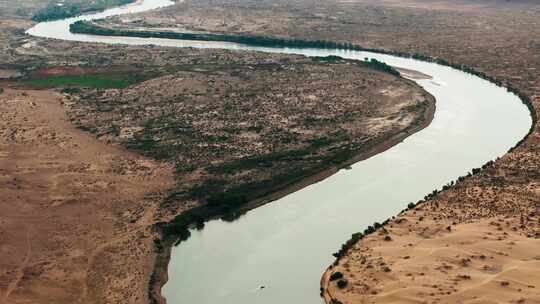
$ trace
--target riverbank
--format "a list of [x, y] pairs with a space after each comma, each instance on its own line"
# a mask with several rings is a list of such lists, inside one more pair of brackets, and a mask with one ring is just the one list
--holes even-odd
[[[345, 303], [391, 303], [408, 301], [419, 302], [429, 299], [435, 301], [442, 298], [449, 303], [473, 303], [477, 301], [497, 303], [534, 303], [540, 299], [538, 288], [540, 284], [540, 264], [538, 260], [538, 252], [540, 244], [534, 230], [538, 231], [538, 212], [533, 209], [522, 209], [513, 217], [501, 213], [468, 221], [460, 221], [449, 205], [444, 205], [436, 200], [405, 213], [385, 225], [385, 229], [362, 240], [350, 249], [346, 255], [324, 273], [321, 280], [323, 298], [328, 304]], [[344, 287], [337, 287], [340, 280], [348, 281]], [[480, 208], [469, 208], [468, 212], [477, 212]], [[491, 209], [505, 206], [499, 203]], [[527, 226], [527, 232], [523, 232], [522, 226]], [[340, 274], [340, 278], [335, 280], [336, 274]]]
[[39, 22], [51, 21], [81, 16], [81, 15], [90, 13], [101, 12], [109, 8], [135, 3], [142, 0], [96, 0], [89, 3], [75, 0], [69, 0], [56, 3], [51, 3], [46, 7], [37, 12], [32, 17], [32, 21]]
[[[367, 150], [354, 154], [354, 156], [334, 166], [325, 169], [313, 175], [303, 178], [298, 181], [293, 181], [275, 188], [267, 189], [267, 193], [259, 197], [248, 202], [237, 210], [238, 214], [243, 214], [252, 210], [279, 199], [332, 176], [341, 170], [345, 170], [352, 165], [356, 163], [369, 158], [385, 151], [400, 143], [408, 137], [425, 128], [431, 123], [434, 117], [436, 106], [436, 100], [431, 96], [423, 113], [422, 118], [418, 120], [416, 124], [401, 132], [393, 135], [387, 138], [380, 143], [370, 147]], [[168, 238], [165, 234], [163, 237], [164, 241], [161, 245], [155, 260], [156, 261], [151, 281], [150, 290], [150, 298], [151, 303], [165, 304], [167, 300], [161, 295], [161, 290], [168, 280], [168, 269], [172, 247], [177, 245], [178, 240], [175, 238]], [[226, 214], [213, 215], [209, 218], [204, 220], [214, 219], [226, 215]], [[192, 223], [193, 226], [198, 223]]]

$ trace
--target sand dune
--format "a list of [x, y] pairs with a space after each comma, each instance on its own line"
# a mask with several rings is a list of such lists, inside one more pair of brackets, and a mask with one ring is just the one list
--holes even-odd
[[[329, 295], [344, 303], [540, 303], [540, 240], [519, 228], [521, 219], [516, 217], [497, 216], [473, 222], [453, 225], [453, 219], [433, 220], [442, 214], [435, 210], [434, 203], [420, 211], [411, 211], [388, 225], [386, 229], [372, 235], [358, 243], [349, 255], [339, 261], [339, 265], [328, 271], [325, 277]], [[338, 288], [335, 282], [328, 282], [328, 274], [340, 271], [353, 283], [343, 289]], [[530, 213], [530, 226], [535, 222], [538, 228], [539, 213]]]

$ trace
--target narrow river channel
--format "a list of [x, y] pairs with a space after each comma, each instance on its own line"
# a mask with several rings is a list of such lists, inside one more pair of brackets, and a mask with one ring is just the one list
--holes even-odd
[[387, 151], [355, 164], [350, 170], [343, 170], [323, 181], [312, 185], [272, 203], [253, 210], [234, 222], [210, 221], [202, 231], [192, 231], [192, 237], [174, 248], [169, 267], [169, 280], [162, 291], [169, 304], [309, 304], [322, 303], [319, 294], [319, 280], [326, 267], [334, 261], [332, 254], [355, 232], [361, 231], [376, 221], [381, 222], [399, 212], [410, 202], [416, 202], [426, 194], [477, 167], [504, 154], [527, 134], [532, 122], [528, 110], [519, 98], [505, 89], [472, 75], [441, 65], [374, 53], [322, 49], [272, 48], [254, 47], [231, 43], [82, 35], [69, 33], [69, 24], [82, 19], [87, 20], [134, 12], [140, 12], [174, 4], [167, 0], [144, 0], [137, 4], [111, 9], [101, 13], [58, 21], [40, 23], [27, 32], [33, 36], [87, 42], [142, 45], [147, 44], [175, 47], [216, 48], [320, 56], [335, 55], [352, 59], [375, 58], [393, 66], [416, 70], [434, 77], [429, 80], [416, 80], [437, 99], [435, 117], [431, 125]]

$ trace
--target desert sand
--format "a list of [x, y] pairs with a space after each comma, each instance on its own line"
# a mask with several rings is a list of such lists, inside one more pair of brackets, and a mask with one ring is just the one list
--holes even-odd
[[2, 191], [0, 204], [0, 303], [143, 303], [147, 301], [148, 283], [153, 267], [153, 216], [161, 200], [160, 192], [173, 184], [171, 167], [104, 143], [73, 127], [65, 114], [66, 103], [60, 94], [46, 90], [41, 91], [15, 90], [7, 89], [0, 97], [0, 187]]
[[[498, 210], [481, 219], [460, 215], [465, 213], [474, 214], [473, 210], [465, 208], [460, 209], [444, 200], [449, 198], [443, 195], [442, 199], [424, 204], [397, 217], [382, 229], [358, 242], [348, 254], [327, 270], [322, 280], [327, 303], [532, 303], [540, 303], [540, 226], [539, 205], [532, 202], [539, 197], [532, 197], [521, 204], [532, 203], [526, 208], [512, 208], [511, 202], [493, 204]], [[340, 271], [349, 284], [344, 288], [339, 288], [336, 280], [330, 281], [330, 275]], [[502, 214], [505, 207], [513, 211]], [[486, 211], [478, 208], [479, 214]]]

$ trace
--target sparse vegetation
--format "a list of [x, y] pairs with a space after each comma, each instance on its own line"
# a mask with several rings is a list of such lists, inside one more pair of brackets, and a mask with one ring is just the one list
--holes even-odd
[[[117, 75], [77, 75], [73, 76], [56, 76], [40, 79], [32, 79], [19, 81], [22, 85], [31, 87], [40, 88], [70, 87], [101, 88], [99, 89], [120, 88], [118, 89], [125, 88], [137, 82], [138, 80], [129, 76]], [[65, 93], [76, 92], [72, 90], [64, 90]]]
[[347, 287], [348, 285], [348, 281], [345, 279], [341, 279], [337, 281], [337, 287], [341, 289], [343, 289]]
[[[385, 141], [393, 135], [380, 130], [375, 137], [369, 135], [376, 129], [354, 128], [363, 119], [379, 116], [378, 103], [372, 102], [371, 96], [377, 96], [381, 86], [390, 80], [392, 85], [402, 87], [406, 93], [392, 104], [391, 112], [383, 115], [411, 115], [414, 123], [397, 127], [405, 131], [419, 126], [427, 107], [418, 112], [406, 112], [401, 109], [411, 103], [430, 101], [430, 97], [412, 99], [408, 93], [419, 89], [382, 69], [376, 68], [369, 63], [345, 61], [325, 62], [308, 58], [283, 59], [278, 57], [271, 62], [266, 62], [255, 74], [251, 71], [253, 64], [230, 64], [222, 65], [197, 63], [197, 68], [207, 70], [192, 72], [192, 65], [183, 65], [175, 74], [146, 82], [123, 90], [104, 90], [69, 88], [62, 92], [77, 94], [70, 116], [76, 125], [109, 142], [115, 142], [152, 158], [174, 163], [180, 186], [169, 196], [168, 205], [173, 205], [175, 201], [193, 200], [208, 203], [204, 207], [171, 223], [174, 228], [166, 229], [167, 233], [179, 233], [184, 237], [186, 228], [213, 217], [222, 216], [227, 220], [234, 220], [245, 203], [283, 189], [335, 166], [342, 167], [355, 156]], [[343, 76], [340, 83], [344, 85], [354, 80], [354, 85], [336, 91], [332, 80], [327, 78], [328, 73]], [[346, 130], [339, 126], [344, 122], [354, 127]], [[301, 100], [313, 100], [318, 106], [313, 106]], [[207, 71], [220, 70], [220, 77]], [[371, 76], [365, 77], [361, 71], [368, 71]], [[243, 86], [246, 82], [251, 84], [248, 89]]]
[[86, 2], [52, 2], [45, 8], [35, 14], [31, 19], [38, 22], [63, 19], [97, 11], [101, 11], [111, 7], [127, 4], [135, 2], [135, 0], [94, 0]]
[[224, 208], [228, 209], [233, 208], [237, 208], [247, 203], [247, 199], [246, 195], [238, 193], [222, 192], [224, 193], [220, 193], [212, 194], [207, 198], [207, 203], [212, 207]]
[[339, 271], [332, 273], [332, 274], [329, 278], [330, 281], [334, 281], [340, 279], [344, 278], [343, 277], [343, 274], [340, 272]]
[[[239, 43], [252, 46], [281, 47], [323, 48], [328, 49], [339, 49], [362, 50], [360, 46], [349, 43], [343, 43], [328, 41], [312, 41], [297, 39], [287, 39], [264, 36], [254, 36], [242, 35], [222, 34], [200, 33], [183, 33], [164, 31], [139, 31], [115, 29], [101, 27], [87, 21], [78, 21], [70, 25], [70, 31], [74, 33], [80, 33], [97, 35], [116, 36], [138, 37], [145, 38], [155, 38], [189, 40], [214, 41], [219, 41]], [[335, 61], [339, 58], [336, 56], [330, 56], [321, 60], [330, 61]]]

